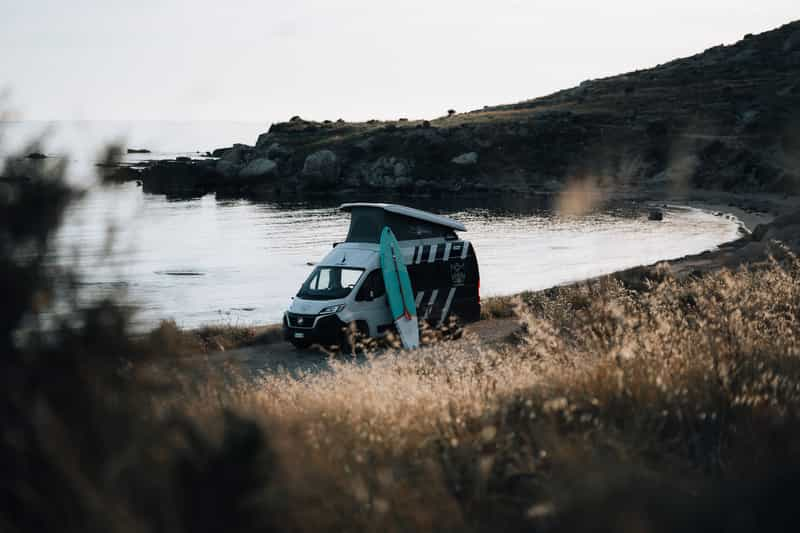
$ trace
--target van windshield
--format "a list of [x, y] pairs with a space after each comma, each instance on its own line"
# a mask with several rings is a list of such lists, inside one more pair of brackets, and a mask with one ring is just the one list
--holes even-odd
[[338, 299], [346, 297], [358, 282], [365, 269], [320, 266], [314, 269], [309, 278], [305, 281], [297, 295], [301, 298], [315, 300], [327, 300]]

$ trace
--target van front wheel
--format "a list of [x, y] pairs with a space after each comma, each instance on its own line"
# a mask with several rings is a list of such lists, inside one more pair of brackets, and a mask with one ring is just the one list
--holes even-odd
[[340, 350], [343, 354], [354, 355], [362, 346], [363, 341], [368, 338], [369, 329], [366, 323], [362, 321], [355, 321], [357, 322], [352, 322], [342, 330], [340, 340]]
[[305, 349], [311, 346], [311, 342], [309, 340], [303, 339], [297, 339], [294, 338], [290, 339], [291, 344], [297, 349]]

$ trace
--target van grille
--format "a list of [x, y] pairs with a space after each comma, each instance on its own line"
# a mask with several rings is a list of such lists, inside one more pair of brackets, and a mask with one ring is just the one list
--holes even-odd
[[312, 329], [317, 315], [296, 314], [294, 313], [287, 313], [287, 318], [290, 326], [300, 328]]

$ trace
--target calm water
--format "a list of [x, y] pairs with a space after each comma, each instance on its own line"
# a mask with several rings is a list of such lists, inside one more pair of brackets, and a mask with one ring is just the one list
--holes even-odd
[[[278, 322], [290, 299], [312, 267], [347, 231], [348, 217], [335, 209], [337, 204], [261, 203], [237, 200], [217, 200], [212, 196], [191, 200], [171, 201], [161, 196], [145, 195], [133, 184], [93, 191], [71, 209], [56, 242], [55, 264], [76, 264], [83, 280], [83, 295], [90, 299], [124, 290], [127, 298], [139, 306], [137, 325], [147, 328], [164, 318], [173, 318], [186, 327], [218, 322], [246, 324]], [[347, 198], [351, 200], [392, 201], [446, 214], [464, 223], [469, 231], [462, 235], [474, 243], [479, 258], [483, 296], [507, 294], [529, 289], [539, 289], [656, 261], [704, 251], [737, 237], [737, 222], [695, 210], [671, 210], [662, 222], [648, 222], [638, 213], [623, 208], [577, 218], [558, 217], [534, 199], [498, 199], [451, 202], [376, 198]], [[239, 142], [254, 144], [258, 134], [268, 129], [269, 124], [250, 122], [26, 122], [0, 123], [0, 155], [24, 152], [32, 139], [42, 139], [45, 153], [69, 156], [73, 181], [88, 182], [103, 145], [111, 141], [122, 142], [124, 147], [149, 149], [154, 153], [139, 158], [160, 158], [205, 151]]]
[[[57, 263], [75, 261], [83, 275], [85, 293], [93, 298], [121, 288], [140, 309], [137, 321], [142, 328], [171, 317], [187, 328], [206, 323], [258, 324], [278, 322], [289, 301], [312, 267], [335, 243], [345, 238], [349, 217], [331, 205], [257, 203], [243, 200], [218, 200], [211, 195], [199, 199], [171, 201], [162, 196], [147, 195], [131, 184], [93, 193], [72, 209], [58, 238]], [[469, 230], [462, 235], [475, 245], [481, 269], [482, 296], [509, 294], [524, 290], [544, 288], [625, 268], [711, 249], [737, 237], [737, 222], [693, 209], [670, 209], [662, 222], [649, 222], [641, 214], [622, 208], [605, 213], [565, 219], [532, 204], [535, 200], [492, 200], [494, 205], [468, 200], [447, 204], [407, 200], [409, 205], [444, 213], [464, 223]], [[112, 253], [107, 256], [108, 227], [114, 227]]]

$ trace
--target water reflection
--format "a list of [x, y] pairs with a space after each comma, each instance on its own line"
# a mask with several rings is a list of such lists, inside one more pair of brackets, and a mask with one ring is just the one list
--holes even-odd
[[[179, 200], [144, 194], [132, 184], [93, 192], [71, 209], [57, 239], [56, 264], [76, 261], [83, 276], [88, 297], [98, 297], [124, 284], [129, 299], [139, 306], [138, 323], [145, 328], [163, 318], [173, 318], [186, 327], [219, 321], [243, 324], [278, 322], [289, 300], [316, 261], [345, 236], [350, 215], [337, 211], [341, 199], [313, 198], [263, 202], [211, 196]], [[696, 210], [671, 210], [662, 222], [650, 222], [630, 203], [580, 217], [559, 217], [552, 212], [550, 197], [501, 197], [448, 199], [375, 197], [363, 193], [346, 201], [384, 201], [400, 203], [448, 215], [464, 223], [469, 230], [463, 235], [475, 244], [480, 264], [483, 296], [540, 288], [712, 248], [736, 237], [738, 227], [733, 221]], [[116, 226], [111, 256], [104, 254], [107, 226]]]

